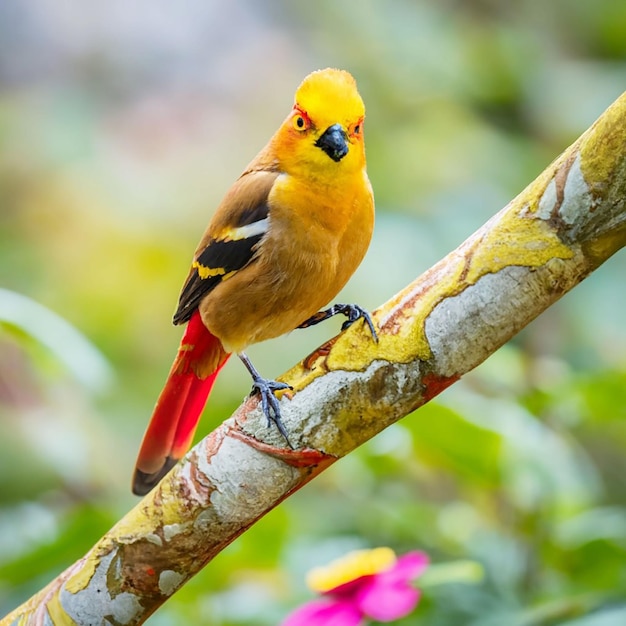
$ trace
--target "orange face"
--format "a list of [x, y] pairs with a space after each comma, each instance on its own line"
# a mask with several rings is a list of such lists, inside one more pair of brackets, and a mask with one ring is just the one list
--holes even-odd
[[366, 163], [363, 138], [364, 104], [357, 90], [356, 83], [350, 74], [340, 70], [328, 69], [315, 72], [306, 77], [296, 92], [294, 107], [275, 137], [277, 144], [281, 169], [287, 173], [297, 173], [300, 168], [305, 168], [310, 176], [314, 171], [318, 177], [335, 177], [362, 169]]

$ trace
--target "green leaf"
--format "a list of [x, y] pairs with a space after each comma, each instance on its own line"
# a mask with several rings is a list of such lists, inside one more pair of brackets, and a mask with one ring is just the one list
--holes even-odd
[[36, 302], [20, 294], [0, 288], [0, 322], [19, 329], [36, 340], [50, 350], [61, 363], [83, 384], [94, 391], [102, 391], [111, 383], [113, 376], [111, 367], [100, 352], [80, 332], [59, 316]]

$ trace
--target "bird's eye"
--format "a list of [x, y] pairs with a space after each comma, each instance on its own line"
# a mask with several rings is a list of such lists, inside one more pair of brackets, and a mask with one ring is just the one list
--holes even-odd
[[349, 134], [354, 137], [356, 136], [360, 136], [362, 133], [363, 124], [363, 120], [362, 119], [350, 127]]
[[308, 125], [306, 119], [301, 115], [296, 115], [293, 119], [293, 125], [296, 130], [300, 130], [301, 131], [306, 129]]

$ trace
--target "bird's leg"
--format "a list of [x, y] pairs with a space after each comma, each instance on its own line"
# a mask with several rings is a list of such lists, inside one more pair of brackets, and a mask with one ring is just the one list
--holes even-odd
[[363, 319], [368, 326], [374, 340], [377, 342], [378, 338], [373, 322], [368, 312], [360, 306], [353, 304], [335, 304], [328, 309], [319, 312], [314, 315], [298, 326], [298, 328], [306, 328], [326, 320], [337, 314], [344, 314], [348, 319], [342, 325], [341, 329], [344, 330], [350, 326], [359, 319]]
[[261, 376], [245, 353], [242, 352], [237, 354], [249, 372], [253, 380], [253, 385], [252, 394], [256, 392], [260, 393], [262, 410], [267, 420], [268, 428], [273, 422], [286, 441], [289, 447], [293, 449], [288, 437], [287, 432], [282, 422], [281, 417], [279, 403], [274, 394], [277, 391], [293, 388], [289, 385], [282, 382], [266, 379]]

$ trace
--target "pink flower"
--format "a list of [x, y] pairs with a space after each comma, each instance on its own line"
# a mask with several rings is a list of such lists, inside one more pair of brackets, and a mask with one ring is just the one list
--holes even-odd
[[313, 570], [308, 578], [309, 586], [322, 594], [321, 598], [307, 603], [298, 608], [283, 621], [282, 626], [361, 626], [367, 617], [380, 622], [389, 622], [408, 615], [418, 603], [420, 592], [411, 585], [411, 581], [421, 574], [428, 566], [428, 557], [425, 553], [414, 551], [397, 558], [388, 547], [354, 552], [324, 568]]

